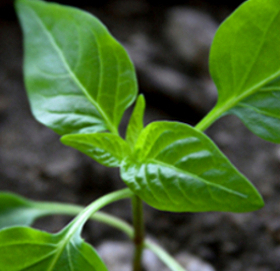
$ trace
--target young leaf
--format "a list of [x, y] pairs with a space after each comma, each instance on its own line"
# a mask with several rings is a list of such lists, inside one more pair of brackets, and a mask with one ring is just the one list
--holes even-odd
[[240, 212], [244, 212], [256, 210], [263, 206], [263, 200], [252, 184], [240, 173], [237, 170], [206, 135], [187, 125], [181, 123], [169, 122], [154, 122], [149, 125], [142, 131], [136, 144], [134, 156], [128, 158], [122, 163], [121, 174], [122, 178], [131, 190], [150, 205], [158, 209], [167, 211], [182, 212], [223, 211]]
[[13, 227], [0, 231], [0, 270], [19, 271], [17, 270], [39, 271], [37, 270], [56, 271], [108, 271], [108, 270], [94, 249], [82, 240], [79, 236], [75, 236], [69, 240], [64, 232], [57, 234], [51, 234], [30, 228], [24, 227]]
[[132, 149], [133, 149], [136, 142], [140, 133], [143, 129], [143, 119], [145, 108], [145, 100], [143, 95], [139, 95], [135, 106], [130, 119], [129, 122], [126, 133], [126, 140]]
[[70, 146], [84, 153], [92, 158], [101, 164], [110, 167], [118, 167], [121, 163], [124, 158], [129, 155], [130, 151], [128, 144], [120, 137], [116, 135], [107, 133], [99, 133], [95, 134], [76, 134], [66, 135], [61, 138], [61, 142], [66, 145]]
[[280, 2], [277, 0], [249, 0], [240, 6], [219, 28], [214, 38], [210, 53], [210, 72], [218, 90], [218, 101], [216, 106], [202, 122], [196, 127], [202, 131], [209, 126], [212, 122], [225, 113], [232, 113], [236, 115], [255, 133], [263, 138], [275, 142], [280, 142], [280, 137], [279, 128], [280, 124], [279, 97], [279, 83], [278, 88], [272, 87], [268, 87], [274, 80], [279, 81], [280, 75], [280, 46], [279, 48], [280, 40], [279, 30], [280, 20]]
[[24, 66], [25, 82], [34, 116], [42, 123], [62, 135], [72, 133], [91, 133], [108, 130], [116, 134], [118, 133], [117, 129], [124, 112], [128, 106], [132, 104], [136, 97], [137, 91], [136, 77], [133, 65], [124, 49], [110, 34], [106, 28], [98, 19], [87, 13], [73, 8], [36, 0], [16, 0], [16, 7], [24, 32], [24, 45], [25, 51]]

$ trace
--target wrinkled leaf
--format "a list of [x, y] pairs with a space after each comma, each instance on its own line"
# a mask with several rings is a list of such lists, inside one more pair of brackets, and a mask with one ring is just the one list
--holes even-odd
[[280, 77], [280, 37], [279, 33], [280, 17], [280, 4], [279, 0], [250, 0], [244, 2], [232, 15], [228, 17], [218, 30], [214, 38], [210, 53], [210, 72], [218, 90], [218, 103], [205, 120], [196, 127], [201, 130], [206, 128], [216, 119], [226, 113], [232, 113], [238, 116], [252, 132], [265, 139], [279, 144], [280, 140], [279, 125], [280, 127], [279, 82], [277, 87], [271, 87]]
[[117, 134], [117, 129], [124, 112], [129, 105], [134, 101], [137, 93], [136, 77], [133, 65], [123, 47], [111, 36], [106, 28], [98, 19], [87, 13], [73, 8], [35, 0], [16, 0], [16, 7], [24, 32], [24, 47], [25, 51], [24, 68], [25, 82], [34, 116], [42, 123], [60, 134], [77, 133], [91, 133], [108, 130]]
[[51, 234], [30, 228], [24, 227], [12, 227], [0, 231], [0, 270], [18, 271], [22, 270], [35, 271], [41, 270], [48, 271], [108, 271], [108, 270], [96, 252], [91, 246], [86, 243], [78, 236], [73, 237], [68, 240], [66, 232], [64, 232], [57, 234]]
[[130, 146], [132, 148], [133, 148], [137, 140], [140, 133], [143, 129], [143, 120], [145, 108], [145, 100], [143, 95], [139, 95], [135, 106], [131, 116], [129, 122], [126, 133], [126, 140]]
[[63, 144], [70, 146], [84, 153], [92, 158], [101, 164], [110, 167], [118, 167], [126, 156], [129, 155], [130, 151], [128, 144], [120, 137], [116, 135], [107, 133], [100, 133], [96, 134], [74, 134], [63, 136], [61, 140]]
[[146, 127], [140, 135], [135, 147], [135, 151], [134, 156], [126, 159], [122, 164], [121, 173], [122, 178], [131, 190], [147, 203], [155, 208], [168, 211], [182, 212], [220, 211], [243, 212], [257, 210], [263, 206], [263, 200], [255, 188], [228, 160], [208, 137], [190, 126], [181, 123], [169, 122], [154, 122]]

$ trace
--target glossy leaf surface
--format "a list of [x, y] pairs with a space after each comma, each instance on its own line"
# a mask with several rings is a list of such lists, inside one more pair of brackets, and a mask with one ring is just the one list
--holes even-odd
[[209, 126], [214, 120], [226, 113], [232, 113], [238, 116], [245, 124], [248, 128], [259, 136], [267, 140], [279, 143], [280, 139], [279, 127], [280, 125], [279, 87], [271, 87], [275, 82], [279, 81], [280, 71], [280, 37], [279, 33], [280, 17], [280, 2], [277, 0], [250, 0], [244, 2], [232, 15], [228, 17], [218, 30], [214, 38], [210, 53], [210, 72], [218, 90], [218, 101], [216, 106], [209, 114], [205, 121], [198, 125], [198, 129], [203, 130]]
[[41, 270], [48, 271], [108, 271], [108, 270], [93, 248], [77, 236], [68, 240], [68, 239], [65, 233], [55, 234], [51, 234], [30, 228], [24, 227], [12, 227], [0, 231], [0, 270], [18, 271], [22, 270], [35, 271]]
[[145, 100], [143, 95], [139, 95], [135, 106], [131, 116], [129, 122], [126, 133], [126, 140], [130, 146], [132, 148], [133, 148], [137, 140], [140, 133], [143, 129], [143, 120], [145, 108]]
[[91, 133], [108, 130], [117, 134], [117, 129], [124, 112], [129, 105], [134, 101], [137, 93], [137, 87], [134, 67], [123, 47], [111, 36], [106, 28], [98, 19], [87, 13], [73, 8], [35, 0], [16, 0], [16, 7], [24, 32], [24, 40], [25, 56], [24, 60], [25, 82], [33, 113], [38, 120], [60, 134], [77, 133]]
[[92, 158], [98, 162], [108, 167], [118, 167], [126, 156], [129, 155], [130, 151], [128, 144], [120, 137], [116, 135], [107, 133], [100, 133], [96, 134], [75, 134], [63, 136], [61, 140], [63, 144], [70, 146], [84, 153]]
[[208, 137], [190, 126], [181, 123], [169, 122], [154, 122], [146, 127], [140, 135], [135, 147], [135, 151], [134, 156], [125, 160], [122, 165], [121, 174], [122, 178], [132, 191], [150, 205], [158, 209], [167, 211], [182, 212], [219, 211], [244, 212], [256, 210], [263, 206], [263, 200], [252, 184], [240, 173], [236, 169]]

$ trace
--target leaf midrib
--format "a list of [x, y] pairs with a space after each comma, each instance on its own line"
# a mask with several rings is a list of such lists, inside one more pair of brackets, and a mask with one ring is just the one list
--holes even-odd
[[56, 250], [54, 250], [55, 255], [48, 268], [46, 271], [52, 271], [59, 258], [62, 254], [67, 245], [70, 241], [70, 240], [72, 237], [72, 236], [69, 238], [62, 239], [62, 241], [57, 244], [58, 246]]
[[[252, 62], [249, 69], [247, 70], [246, 74], [243, 78], [242, 82], [241, 82], [237, 91], [237, 92], [241, 92], [239, 91], [242, 90], [242, 88], [247, 81], [249, 77], [252, 72], [254, 66], [259, 58], [260, 53], [263, 47], [266, 40], [266, 37], [269, 30], [271, 26], [279, 15], [279, 10], [271, 20], [264, 32], [262, 36], [262, 40], [256, 53], [255, 57]], [[277, 71], [280, 72], [280, 69]]]
[[253, 86], [244, 92], [243, 94], [228, 100], [228, 102], [223, 106], [219, 108], [223, 109], [218, 111], [221, 111], [220, 115], [232, 108], [234, 107], [249, 96], [254, 94], [255, 93], [268, 83], [280, 76], [280, 68], [278, 71], [271, 76], [260, 82], [260, 83]]

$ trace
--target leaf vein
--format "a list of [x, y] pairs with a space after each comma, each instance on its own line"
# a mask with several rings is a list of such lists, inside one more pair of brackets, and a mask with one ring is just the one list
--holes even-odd
[[202, 182], [206, 184], [217, 188], [221, 190], [226, 191], [231, 194], [232, 194], [245, 198], [247, 198], [247, 195], [241, 193], [225, 187], [215, 183], [212, 183], [204, 179], [197, 175], [185, 171], [173, 166], [174, 165], [167, 164], [158, 160], [154, 159], [153, 158], [154, 163], [173, 169], [175, 171], [180, 172], [185, 175], [189, 175], [190, 176], [196, 180]]
[[101, 61], [102, 56], [102, 52], [101, 47], [100, 45], [95, 31], [91, 27], [91, 32], [94, 38], [95, 44], [96, 42], [96, 46], [98, 53], [97, 55], [98, 59], [99, 67], [100, 67], [98, 75], [98, 81], [97, 94], [95, 98], [97, 102], [99, 102], [101, 91], [102, 93], [102, 89], [104, 74], [104, 66], [102, 60]]
[[179, 203], [173, 199], [172, 196], [169, 195], [168, 191], [165, 186], [164, 183], [164, 181], [162, 181], [160, 172], [160, 168], [158, 168], [157, 171], [157, 175], [158, 179], [162, 186], [164, 192], [172, 203], [176, 205]]
[[250, 105], [246, 103], [242, 103], [242, 102], [238, 104], [238, 106], [250, 109], [256, 112], [257, 113], [261, 114], [265, 116], [274, 118], [279, 119], [280, 119], [280, 115], [274, 114], [270, 112], [266, 111], [263, 110], [256, 107]]
[[78, 249], [76, 244], [72, 242], [71, 243], [72, 247], [77, 251], [77, 254], [78, 252], [80, 256], [94, 269], [93, 271], [97, 270], [95, 269], [97, 268], [94, 268], [88, 259], [88, 258], [85, 257], [83, 253], [81, 253], [79, 249]]
[[145, 181], [147, 185], [147, 186], [146, 188], [145, 186], [143, 191], [147, 190], [147, 188], [148, 186], [148, 190], [149, 188], [150, 193], [155, 200], [159, 203], [160, 203], [160, 201], [156, 196], [156, 195], [152, 189], [151, 190], [150, 184], [147, 177], [148, 173], [147, 170], [147, 166], [145, 163], [144, 168], [144, 175]]
[[23, 271], [27, 269], [27, 271], [30, 267], [34, 266], [42, 261], [47, 259], [51, 257], [55, 253], [55, 249], [54, 251], [47, 254], [39, 259], [36, 260], [36, 261], [29, 264], [25, 267], [19, 271]]

